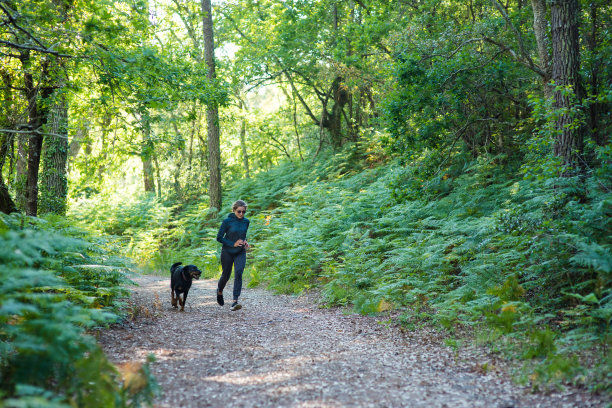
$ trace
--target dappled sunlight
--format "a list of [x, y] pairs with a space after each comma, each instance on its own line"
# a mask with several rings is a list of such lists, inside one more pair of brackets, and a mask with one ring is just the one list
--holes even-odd
[[275, 361], [275, 365], [283, 367], [287, 367], [289, 369], [296, 369], [323, 361], [330, 358], [323, 355], [307, 355], [292, 356], [285, 358], [279, 359]]
[[341, 408], [347, 406], [342, 403], [331, 400], [327, 400], [324, 402], [319, 399], [314, 400], [306, 401], [298, 403], [295, 407], [304, 408]]
[[223, 375], [206, 377], [202, 378], [205, 380], [236, 385], [250, 385], [271, 384], [275, 384], [293, 379], [299, 376], [299, 373], [294, 370], [289, 369], [258, 373], [251, 373], [247, 371], [231, 372]]

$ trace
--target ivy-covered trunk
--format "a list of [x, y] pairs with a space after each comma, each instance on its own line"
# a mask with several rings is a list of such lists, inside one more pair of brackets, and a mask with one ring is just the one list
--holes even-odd
[[48, 128], [50, 131], [51, 135], [45, 138], [44, 142], [42, 159], [43, 163], [43, 171], [41, 176], [40, 195], [40, 213], [52, 213], [65, 215], [67, 207], [67, 171], [68, 147], [68, 112], [66, 95], [60, 90], [57, 94], [50, 112], [49, 124]]
[[14, 178], [15, 198], [16, 204], [21, 211], [25, 210], [26, 206], [26, 195], [27, 173], [28, 140], [28, 136], [24, 134], [17, 134], [17, 152], [15, 160], [15, 173]]

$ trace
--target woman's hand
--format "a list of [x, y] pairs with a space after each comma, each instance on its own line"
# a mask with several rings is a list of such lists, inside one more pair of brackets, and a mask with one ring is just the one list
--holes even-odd
[[234, 243], [234, 247], [245, 246], [246, 242], [246, 241], [240, 239], [238, 240]]

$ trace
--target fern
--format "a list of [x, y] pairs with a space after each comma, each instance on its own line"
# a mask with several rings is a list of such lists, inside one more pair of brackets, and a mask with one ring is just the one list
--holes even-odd
[[[70, 406], [74, 405], [131, 406], [130, 399], [121, 388], [116, 369], [106, 358], [92, 337], [87, 335], [86, 331], [116, 321], [121, 310], [120, 298], [126, 295], [126, 269], [115, 256], [109, 256], [106, 248], [77, 238], [89, 233], [58, 218], [45, 220], [19, 216], [0, 215], [0, 365], [0, 389], [6, 406]], [[138, 398], [147, 398], [154, 390], [148, 387]], [[108, 243], [103, 237], [97, 240]]]

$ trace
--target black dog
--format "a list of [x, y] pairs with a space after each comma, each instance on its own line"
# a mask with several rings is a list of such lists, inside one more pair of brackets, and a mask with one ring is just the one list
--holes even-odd
[[[202, 272], [197, 267], [193, 265], [180, 266], [182, 262], [177, 262], [172, 265], [170, 269], [171, 273], [171, 302], [173, 307], [177, 309], [177, 300], [181, 307], [181, 311], [184, 311], [185, 302], [192, 283], [192, 279], [199, 279]], [[181, 301], [180, 294], [184, 293]]]

